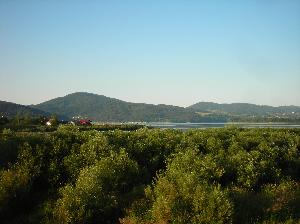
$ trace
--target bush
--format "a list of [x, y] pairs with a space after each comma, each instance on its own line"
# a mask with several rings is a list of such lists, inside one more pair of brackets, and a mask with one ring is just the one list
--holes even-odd
[[286, 220], [290, 218], [296, 219], [300, 221], [300, 184], [294, 181], [284, 181], [279, 184], [270, 184], [263, 187], [263, 193], [268, 197], [271, 202], [271, 206], [266, 210], [265, 215], [267, 217], [275, 218], [280, 221]]
[[232, 214], [232, 205], [226, 190], [222, 190], [220, 185], [216, 184], [210, 185], [207, 183], [212, 183], [215, 178], [218, 179], [219, 175], [222, 175], [222, 169], [217, 169], [210, 157], [202, 157], [194, 150], [190, 149], [185, 152], [181, 152], [175, 155], [168, 163], [166, 172], [159, 175], [151, 190], [148, 189], [146, 195], [152, 204], [151, 208], [146, 212], [136, 213], [136, 209], [132, 209], [129, 213], [128, 217], [122, 220], [125, 223], [130, 223], [130, 220], [136, 221], [137, 220], [142, 223], [202, 223], [230, 223]]
[[40, 169], [40, 161], [32, 155], [32, 149], [29, 144], [24, 144], [21, 149], [16, 163], [13, 166], [6, 170], [2, 170], [0, 173], [0, 217], [5, 217], [13, 215], [16, 210], [23, 209], [23, 206], [26, 206], [27, 200], [29, 200], [29, 194], [30, 190], [35, 178], [39, 175]]
[[62, 197], [58, 200], [54, 215], [58, 223], [92, 223], [96, 222], [105, 223], [110, 223], [116, 219], [121, 211], [120, 203], [122, 203], [122, 197], [131, 191], [136, 183], [135, 180], [138, 180], [138, 167], [136, 163], [128, 158], [128, 156], [123, 150], [119, 154], [113, 153], [108, 157], [103, 158], [94, 165], [83, 169], [80, 174], [74, 186], [68, 185], [61, 190]]

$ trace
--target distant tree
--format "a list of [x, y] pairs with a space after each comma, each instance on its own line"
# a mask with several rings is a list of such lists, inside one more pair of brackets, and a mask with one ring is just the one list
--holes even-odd
[[14, 117], [12, 121], [12, 124], [16, 126], [19, 126], [21, 123], [21, 118], [22, 120], [21, 115], [21, 114], [19, 111]]
[[22, 124], [26, 125], [30, 125], [32, 123], [32, 119], [29, 113], [25, 113], [23, 117], [23, 119]]
[[56, 126], [60, 123], [59, 122], [58, 118], [56, 114], [53, 114], [49, 120], [49, 122], [50, 122], [52, 126]]
[[9, 123], [9, 121], [7, 117], [3, 116], [1, 116], [0, 119], [0, 125], [3, 125]]

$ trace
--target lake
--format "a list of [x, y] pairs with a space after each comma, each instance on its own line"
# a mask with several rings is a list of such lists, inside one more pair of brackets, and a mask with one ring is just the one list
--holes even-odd
[[220, 128], [230, 126], [235, 126], [245, 128], [300, 128], [300, 124], [290, 123], [181, 123], [161, 122], [151, 122], [147, 123], [141, 123], [146, 126], [150, 127], [166, 129], [180, 129], [201, 128]]

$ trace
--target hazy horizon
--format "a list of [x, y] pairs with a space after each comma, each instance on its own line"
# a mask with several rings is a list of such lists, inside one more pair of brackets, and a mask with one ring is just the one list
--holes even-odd
[[[160, 103], [150, 102], [146, 104], [151, 104], [156, 105], [161, 104], [177, 106], [183, 107], [187, 107], [200, 102], [206, 102], [213, 103], [224, 104], [241, 103], [245, 103], [254, 104], [256, 103], [242, 102], [221, 102], [207, 101], [201, 100], [203, 101], [197, 101], [189, 105], [184, 106], [171, 104], [164, 103]], [[91, 93], [93, 92], [77, 91], [79, 92], [75, 92], [64, 94], [66, 95], [59, 96], [46, 100], [47, 101], [60, 97], [62, 97], [75, 93], [86, 93], [91, 94], [102, 95], [106, 97], [113, 98], [124, 101], [134, 103], [147, 103], [145, 102], [135, 102], [129, 99], [130, 100], [126, 100], [119, 98], [117, 98], [109, 96], [103, 94]], [[293, 104], [287, 105], [272, 105], [262, 104], [258, 104], [256, 105], [265, 106], [271, 106], [275, 107], [282, 106], [300, 106], [300, 105], [291, 105]], [[39, 102], [41, 103], [45, 102], [44, 100], [43, 102]], [[38, 102], [37, 104], [39, 104]]]
[[[243, 103], [248, 104], [254, 104], [260, 106], [270, 106], [274, 107], [285, 106], [296, 106], [300, 107], [299, 105], [292, 105], [294, 104], [286, 105], [276, 105], [258, 104], [246, 102], [223, 102], [205, 101], [198, 101], [193, 103], [189, 105], [184, 106], [171, 104], [164, 103], [146, 102], [135, 102], [129, 99], [130, 100], [126, 100], [118, 98], [107, 96], [106, 95], [89, 92], [81, 91], [77, 91], [79, 92], [75, 92], [64, 94], [66, 95], [59, 96], [49, 99], [47, 99], [44, 101], [33, 104], [34, 103], [28, 104], [20, 104], [27, 106], [36, 105], [58, 98], [77, 93], [81, 93], [94, 94], [101, 96], [105, 96], [106, 97], [115, 99], [131, 103], [143, 103], [155, 105], [160, 105], [158, 104], [165, 105], [176, 106], [183, 107], [185, 108], [193, 105], [197, 103], [203, 102], [208, 103], [227, 104]], [[15, 103], [17, 102], [8, 101], [7, 102]], [[2, 100], [1, 98], [0, 101]]]
[[184, 1], [116, 1], [25, 1], [0, 1], [0, 80], [2, 84], [0, 90], [0, 100], [27, 105], [39, 103], [75, 92], [89, 92], [131, 102], [157, 104], [165, 104], [185, 107], [201, 101], [220, 103], [250, 103], [262, 105], [278, 106], [293, 105], [300, 106], [300, 1], [293, 0], [283, 1]]

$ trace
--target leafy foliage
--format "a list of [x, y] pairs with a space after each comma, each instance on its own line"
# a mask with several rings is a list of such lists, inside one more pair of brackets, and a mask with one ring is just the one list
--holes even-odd
[[74, 186], [68, 185], [61, 190], [62, 198], [58, 200], [57, 205], [54, 211], [54, 215], [58, 222], [65, 223], [81, 223], [85, 222], [90, 223], [97, 222], [105, 223], [109, 220], [118, 217], [120, 206], [122, 203], [122, 195], [126, 194], [135, 186], [138, 175], [138, 167], [136, 162], [132, 161], [123, 150], [119, 154], [111, 153], [111, 155], [100, 160], [92, 166], [82, 169], [78, 178]]
[[233, 127], [217, 129], [193, 130], [185, 131], [150, 129], [145, 128], [122, 131], [117, 129], [105, 131], [86, 129], [65, 125], [52, 132], [15, 132], [6, 128], [0, 135], [0, 213], [1, 223], [142, 223], [292, 223], [296, 223], [300, 221], [300, 142], [300, 129], [241, 129]]

